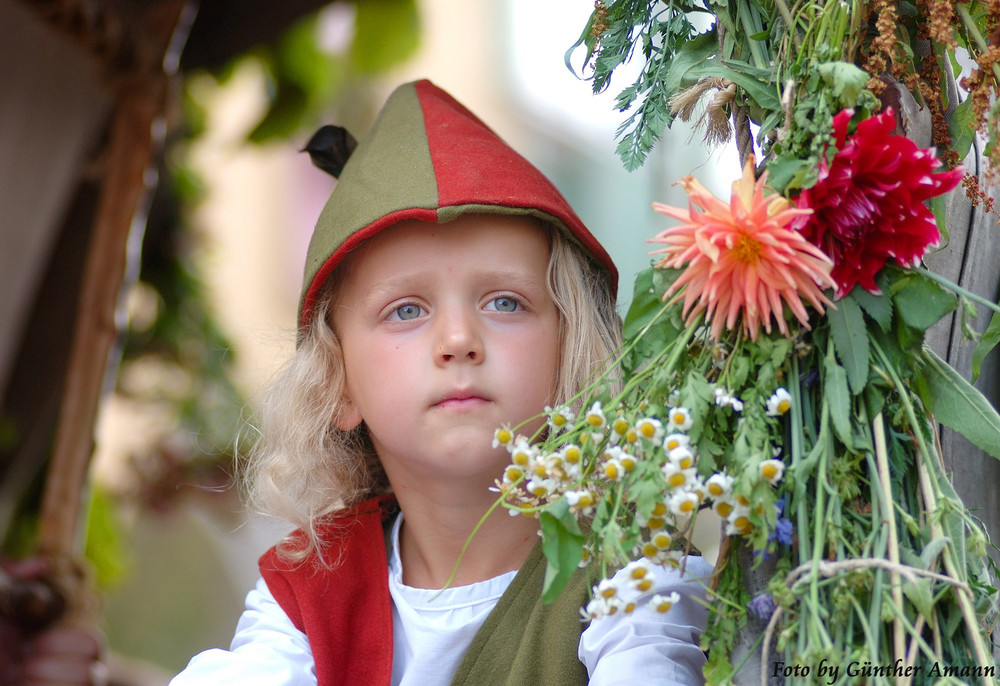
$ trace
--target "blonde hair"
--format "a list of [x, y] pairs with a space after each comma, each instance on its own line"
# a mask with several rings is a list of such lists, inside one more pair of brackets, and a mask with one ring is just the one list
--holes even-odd
[[[363, 425], [348, 432], [337, 428], [345, 392], [345, 372], [340, 344], [329, 320], [337, 283], [345, 269], [339, 268], [323, 289], [308, 327], [302, 332], [295, 354], [277, 378], [260, 407], [259, 439], [246, 460], [239, 463], [239, 473], [250, 509], [288, 521], [303, 532], [304, 538], [285, 537], [277, 549], [288, 560], [301, 561], [324, 545], [318, 529], [331, 516], [371, 496], [388, 490], [387, 480]], [[620, 321], [608, 282], [600, 268], [577, 244], [546, 224], [551, 243], [546, 285], [560, 315], [560, 361], [553, 400], [558, 404], [580, 404], [573, 398], [601, 373], [613, 374], [613, 357], [620, 345]]]

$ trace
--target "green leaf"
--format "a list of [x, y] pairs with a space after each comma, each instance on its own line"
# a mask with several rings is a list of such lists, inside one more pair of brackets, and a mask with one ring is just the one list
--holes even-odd
[[922, 371], [927, 384], [927, 392], [922, 395], [922, 399], [939, 422], [959, 432], [980, 448], [995, 457], [1000, 458], [1000, 415], [983, 395], [949, 365], [928, 348], [922, 352], [925, 363]]
[[583, 546], [584, 538], [573, 513], [569, 511], [569, 507], [565, 500], [559, 500], [540, 514], [540, 521], [542, 536], [542, 549], [547, 562], [543, 590], [543, 602], [550, 603], [557, 598], [576, 569], [583, 556]]
[[947, 291], [938, 284], [924, 276], [914, 272], [908, 272], [903, 276], [893, 281], [891, 288], [891, 295], [896, 307], [896, 311], [906, 324], [921, 331], [925, 331], [934, 324], [957, 307], [958, 301], [954, 293]]
[[948, 119], [949, 133], [952, 142], [951, 147], [958, 155], [958, 160], [964, 160], [968, 154], [976, 135], [976, 123], [973, 117], [973, 112], [972, 108], [973, 102], [972, 98], [968, 98], [959, 104]]
[[892, 314], [893, 312], [892, 301], [886, 294], [876, 295], [870, 293], [860, 286], [856, 286], [852, 291], [850, 295], [861, 307], [868, 316], [871, 317], [883, 332], [888, 332], [891, 326]]
[[844, 62], [829, 62], [817, 65], [817, 70], [826, 85], [844, 107], [852, 107], [857, 103], [859, 95], [865, 90], [870, 76], [856, 65]]
[[972, 375], [972, 380], [975, 381], [980, 375], [982, 362], [985, 358], [1000, 342], [1000, 313], [994, 313], [987, 328], [981, 337], [974, 350], [971, 363]]
[[870, 349], [863, 314], [856, 300], [850, 294], [836, 302], [836, 309], [830, 308], [827, 314], [836, 354], [846, 372], [851, 391], [856, 395], [862, 392], [868, 380]]
[[824, 400], [829, 410], [835, 433], [843, 444], [847, 446], [853, 446], [851, 418], [851, 397], [848, 387], [848, 377], [844, 368], [837, 364], [838, 363], [829, 356], [824, 359]]
[[934, 603], [933, 592], [933, 580], [925, 577], [921, 577], [912, 580], [908, 580], [903, 583], [902, 590], [904, 595], [914, 606], [920, 614], [929, 619], [933, 617], [933, 607]]

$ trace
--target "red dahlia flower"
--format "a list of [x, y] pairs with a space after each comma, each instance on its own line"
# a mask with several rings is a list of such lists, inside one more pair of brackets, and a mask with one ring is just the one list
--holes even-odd
[[879, 292], [873, 278], [890, 257], [904, 266], [917, 266], [929, 246], [937, 245], [939, 234], [933, 213], [924, 205], [924, 201], [949, 191], [957, 185], [964, 175], [961, 168], [939, 173], [932, 173], [941, 164], [932, 149], [922, 149], [905, 136], [893, 135], [895, 120], [891, 110], [862, 121], [853, 136], [847, 137], [847, 125], [854, 111], [846, 109], [834, 117], [833, 126], [837, 152], [830, 164], [821, 161], [817, 183], [796, 197], [796, 206], [801, 209], [813, 209], [813, 214], [797, 218], [796, 223], [805, 237], [833, 259], [834, 265], [831, 275], [837, 283], [837, 296], [848, 294], [857, 283], [873, 294]]

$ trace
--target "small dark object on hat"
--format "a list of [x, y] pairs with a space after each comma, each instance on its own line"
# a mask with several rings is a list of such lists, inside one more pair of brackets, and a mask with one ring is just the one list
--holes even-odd
[[344, 166], [357, 145], [356, 139], [343, 127], [332, 125], [325, 125], [320, 128], [310, 139], [302, 151], [307, 152], [315, 166], [338, 179]]

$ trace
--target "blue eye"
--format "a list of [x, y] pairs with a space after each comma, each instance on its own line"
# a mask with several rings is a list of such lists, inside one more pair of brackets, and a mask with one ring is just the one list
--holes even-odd
[[509, 297], [498, 297], [493, 300], [492, 304], [496, 311], [509, 313], [517, 311], [520, 307], [520, 303], [516, 299]]
[[401, 306], [395, 309], [394, 313], [399, 320], [407, 321], [415, 319], [422, 314], [422, 309], [419, 305], [410, 303]]

